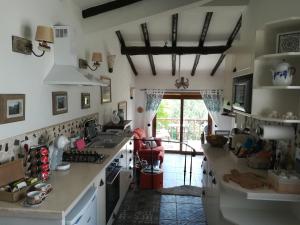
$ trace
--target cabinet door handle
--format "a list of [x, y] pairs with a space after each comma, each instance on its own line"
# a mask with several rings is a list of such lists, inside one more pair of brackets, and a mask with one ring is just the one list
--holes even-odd
[[129, 166], [129, 170], [132, 170], [133, 169], [132, 166]]
[[124, 158], [123, 153], [122, 155], [121, 153], [120, 158]]
[[132, 152], [132, 150], [129, 150], [130, 155]]
[[206, 174], [207, 173], [206, 170], [203, 170], [203, 174]]
[[131, 159], [130, 157], [129, 162], [132, 161], [132, 157]]
[[104, 181], [101, 179], [99, 186], [103, 186], [104, 185]]
[[216, 184], [216, 180], [217, 179], [213, 178], [212, 183], [215, 184]]
[[211, 170], [209, 173], [209, 176], [212, 176], [213, 174]]
[[132, 145], [132, 142], [130, 140], [129, 145]]
[[205, 194], [205, 190], [202, 190], [202, 195], [205, 196], [206, 192]]
[[206, 161], [207, 161], [207, 157], [205, 156], [203, 160]]

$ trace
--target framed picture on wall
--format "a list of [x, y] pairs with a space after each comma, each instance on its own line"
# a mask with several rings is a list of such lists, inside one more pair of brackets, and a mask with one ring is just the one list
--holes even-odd
[[108, 86], [101, 86], [101, 104], [108, 103], [110, 103], [112, 101], [111, 90], [111, 79], [109, 77], [101, 76], [100, 79], [103, 83], [107, 85]]
[[118, 111], [121, 111], [122, 110], [124, 114], [124, 120], [127, 120], [127, 101], [122, 101], [118, 103]]
[[23, 94], [0, 94], [0, 122], [1, 124], [15, 122], [25, 120], [25, 95]]
[[90, 93], [81, 93], [81, 108], [84, 109], [90, 108]]
[[68, 112], [68, 97], [67, 92], [52, 92], [52, 107], [53, 115], [56, 115], [66, 113]]

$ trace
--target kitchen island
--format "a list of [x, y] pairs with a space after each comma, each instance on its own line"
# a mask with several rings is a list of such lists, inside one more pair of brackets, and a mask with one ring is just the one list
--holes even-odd
[[[48, 182], [53, 186], [54, 190], [48, 195], [46, 199], [39, 207], [33, 208], [28, 208], [23, 206], [21, 201], [16, 203], [12, 203], [0, 201], [0, 225], [14, 225], [18, 224], [27, 225], [64, 225], [66, 215], [72, 210], [89, 188], [93, 186], [101, 188], [98, 192], [98, 224], [105, 224], [105, 196], [105, 184], [101, 185], [99, 184], [105, 182], [105, 167], [110, 164], [118, 154], [124, 154], [125, 151], [132, 155], [133, 145], [131, 141], [131, 137], [125, 137], [118, 145], [113, 148], [94, 148], [90, 150], [103, 154], [106, 156], [102, 163], [98, 164], [88, 163], [71, 163], [71, 167], [70, 170], [64, 171], [53, 171]], [[125, 192], [123, 189], [127, 191], [130, 181], [129, 179], [125, 187], [122, 187], [122, 182], [119, 186], [123, 193], [116, 208], [120, 205]], [[132, 176], [127, 178], [132, 180]]]
[[228, 183], [223, 180], [223, 175], [229, 173], [232, 169], [236, 169], [242, 172], [253, 172], [263, 176], [267, 176], [267, 171], [252, 169], [247, 166], [245, 159], [238, 159], [229, 152], [221, 148], [214, 148], [208, 144], [203, 146], [205, 157], [202, 165], [203, 171], [203, 184], [204, 204], [208, 222], [209, 225], [225, 224], [246, 225], [250, 225], [254, 224], [259, 225], [282, 225], [287, 224], [292, 225], [296, 225], [300, 224], [299, 209], [300, 211], [300, 195], [279, 193], [271, 189], [261, 188], [251, 190], [240, 187], [239, 185], [231, 181]]

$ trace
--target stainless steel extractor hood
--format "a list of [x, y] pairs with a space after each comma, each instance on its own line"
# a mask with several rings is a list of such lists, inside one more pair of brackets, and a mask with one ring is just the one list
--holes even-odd
[[80, 72], [78, 66], [78, 60], [76, 55], [72, 53], [71, 40], [71, 29], [67, 26], [55, 26], [53, 27], [55, 35], [53, 50], [54, 50], [54, 64], [44, 80], [44, 84], [55, 85], [75, 85], [98, 86], [107, 86], [103, 83], [99, 79], [92, 75], [91, 74], [85, 75]]

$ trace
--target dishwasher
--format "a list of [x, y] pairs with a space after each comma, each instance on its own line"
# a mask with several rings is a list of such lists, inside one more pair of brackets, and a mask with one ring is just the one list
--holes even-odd
[[67, 215], [65, 219], [65, 224], [68, 225], [97, 225], [97, 197], [96, 193], [97, 189], [95, 187], [91, 187], [75, 206]]

